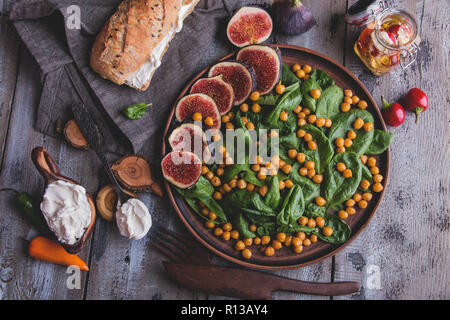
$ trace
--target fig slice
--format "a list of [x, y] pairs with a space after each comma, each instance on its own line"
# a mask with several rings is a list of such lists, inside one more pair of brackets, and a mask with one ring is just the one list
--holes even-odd
[[199, 79], [192, 87], [190, 91], [191, 94], [198, 93], [202, 93], [207, 95], [213, 99], [216, 104], [220, 114], [223, 115], [230, 111], [233, 105], [234, 97], [234, 92], [232, 86], [223, 80], [223, 76], [220, 75], [215, 77]]
[[246, 6], [248, 7], [243, 7], [236, 11], [236, 12], [230, 20], [227, 27], [227, 36], [231, 43], [238, 47], [242, 47], [254, 44], [259, 44], [267, 40], [271, 35], [273, 28], [273, 24], [272, 19], [268, 13], [263, 9], [256, 7]]
[[216, 104], [213, 99], [205, 94], [199, 93], [191, 94], [184, 97], [178, 102], [175, 111], [176, 119], [180, 122], [187, 120], [191, 120], [194, 113], [200, 113], [204, 121], [207, 117], [211, 117], [213, 120], [213, 126], [204, 125], [209, 129], [219, 129], [221, 125], [221, 119], [219, 111]]
[[254, 45], [243, 48], [237, 53], [237, 59], [244, 62], [255, 70], [257, 86], [256, 90], [262, 95], [267, 94], [273, 89], [278, 82], [281, 75], [281, 54], [278, 48], [262, 45]]
[[223, 80], [227, 83], [230, 84], [233, 89], [234, 93], [234, 100], [233, 105], [239, 105], [243, 103], [248, 98], [252, 91], [256, 90], [256, 78], [255, 74], [254, 69], [249, 67], [242, 62], [238, 61], [224, 61], [226, 62], [221, 62], [215, 65], [209, 70], [208, 77], [213, 77], [221, 75]]
[[207, 145], [207, 141], [206, 136], [203, 131], [200, 127], [192, 123], [187, 123], [175, 128], [167, 140], [174, 151], [187, 151], [195, 153], [201, 161], [208, 162], [211, 157], [211, 152]]
[[199, 178], [201, 174], [202, 166], [200, 159], [192, 152], [180, 151], [173, 151], [169, 153], [162, 159], [161, 164], [163, 174], [164, 178], [174, 185], [180, 188], [185, 189], [195, 184]]

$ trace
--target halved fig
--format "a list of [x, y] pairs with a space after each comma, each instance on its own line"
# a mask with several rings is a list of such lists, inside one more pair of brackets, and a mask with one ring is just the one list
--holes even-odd
[[269, 93], [279, 81], [281, 74], [281, 54], [278, 48], [262, 45], [252, 45], [240, 50], [237, 55], [237, 59], [244, 62], [255, 70], [256, 76], [257, 86], [256, 90], [262, 95]]
[[199, 178], [201, 174], [202, 166], [200, 159], [192, 152], [179, 151], [172, 151], [165, 156], [162, 160], [161, 164], [163, 175], [169, 182], [178, 187], [184, 189], [189, 187], [195, 184]]
[[239, 8], [230, 20], [227, 27], [227, 36], [231, 43], [238, 47], [243, 47], [249, 45], [262, 43], [268, 39], [272, 33], [273, 27], [272, 19], [266, 10], [256, 7], [247, 7]]
[[208, 74], [209, 77], [213, 77], [221, 75], [224, 81], [232, 86], [234, 93], [234, 100], [233, 105], [239, 105], [243, 103], [249, 96], [252, 91], [256, 90], [256, 78], [255, 74], [254, 69], [248, 66], [244, 63], [239, 61], [224, 61], [226, 62], [221, 62], [213, 66], [210, 70]]
[[213, 125], [209, 126], [205, 124], [208, 129], [219, 129], [221, 125], [221, 119], [219, 111], [216, 104], [212, 98], [204, 94], [199, 93], [195, 94], [191, 94], [184, 97], [178, 102], [175, 113], [176, 119], [180, 122], [187, 120], [191, 120], [194, 113], [200, 113], [202, 116], [203, 121], [208, 117], [211, 117], [213, 121]]
[[207, 95], [213, 99], [216, 104], [220, 114], [223, 115], [230, 111], [233, 105], [234, 97], [234, 92], [232, 86], [223, 80], [223, 76], [220, 75], [215, 77], [199, 79], [192, 87], [190, 92], [191, 94], [198, 93], [202, 93]]
[[205, 135], [202, 129], [198, 126], [194, 124], [190, 123], [186, 123], [174, 129], [168, 139], [170, 145], [174, 151], [187, 151], [195, 153], [201, 161], [208, 162], [211, 156], [211, 152], [207, 145], [207, 140]]

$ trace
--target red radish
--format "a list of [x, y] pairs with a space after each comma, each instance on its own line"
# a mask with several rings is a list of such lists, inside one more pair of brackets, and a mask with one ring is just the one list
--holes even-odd
[[413, 88], [408, 91], [408, 92], [405, 99], [405, 107], [408, 111], [413, 112], [416, 114], [416, 123], [418, 123], [418, 119], [420, 114], [427, 110], [428, 106], [428, 98], [426, 94], [421, 90], [417, 88]]
[[385, 121], [389, 126], [397, 127], [403, 123], [405, 119], [405, 111], [401, 105], [397, 103], [389, 104], [385, 99], [383, 95], [382, 98], [382, 114]]

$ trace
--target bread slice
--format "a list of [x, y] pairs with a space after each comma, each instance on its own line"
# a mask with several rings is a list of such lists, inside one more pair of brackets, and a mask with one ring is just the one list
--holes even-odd
[[118, 9], [105, 25], [97, 37], [91, 52], [90, 63], [91, 67], [104, 78], [108, 79], [119, 85], [125, 84], [138, 90], [145, 91], [149, 86], [152, 77], [176, 32], [180, 31], [184, 19], [193, 11], [199, 0], [125, 0], [119, 5]]

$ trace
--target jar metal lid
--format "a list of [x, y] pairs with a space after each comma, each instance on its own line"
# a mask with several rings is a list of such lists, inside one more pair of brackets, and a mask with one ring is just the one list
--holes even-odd
[[367, 24], [374, 20], [375, 16], [388, 8], [387, 2], [383, 0], [359, 0], [349, 8], [346, 17], [346, 23], [351, 25], [358, 26], [366, 25]]

